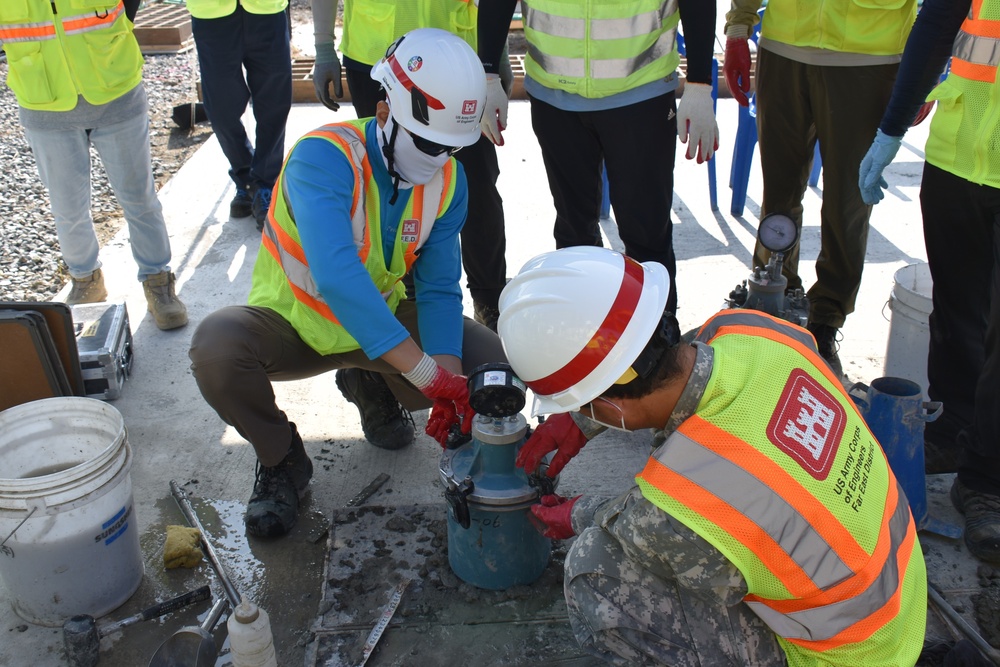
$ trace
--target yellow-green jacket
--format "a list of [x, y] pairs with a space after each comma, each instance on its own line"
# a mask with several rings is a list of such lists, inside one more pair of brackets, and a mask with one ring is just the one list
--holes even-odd
[[374, 64], [384, 56], [388, 46], [400, 36], [417, 28], [440, 28], [462, 38], [475, 50], [477, 49], [477, 21], [478, 11], [474, 0], [390, 0], [386, 1], [368, 0], [344, 0], [344, 32], [340, 48], [344, 56], [363, 64]]
[[287, 0], [186, 0], [187, 7], [192, 16], [201, 19], [212, 19], [230, 15], [235, 11], [238, 3], [246, 11], [253, 14], [274, 14], [285, 10], [288, 3]]
[[677, 0], [636, 0], [628, 3], [617, 0], [582, 0], [575, 2], [556, 0], [522, 0], [525, 35], [529, 45], [525, 66], [527, 75], [545, 87], [589, 98], [601, 98], [621, 93], [670, 76], [681, 61], [676, 46], [676, 32], [679, 19]]
[[9, 65], [7, 82], [23, 108], [44, 111], [68, 111], [74, 109], [81, 94], [90, 104], [101, 105], [110, 102], [130, 91], [141, 82], [143, 58], [133, 32], [133, 23], [126, 17], [124, 3], [105, 0], [0, 0], [0, 39], [7, 54]]

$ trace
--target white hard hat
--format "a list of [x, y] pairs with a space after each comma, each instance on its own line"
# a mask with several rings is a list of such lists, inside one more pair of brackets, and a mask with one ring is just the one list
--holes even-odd
[[509, 362], [515, 373], [535, 394], [532, 415], [573, 411], [593, 400], [626, 375], [657, 329], [663, 315], [670, 289], [670, 278], [665, 266], [655, 262], [640, 263], [614, 251], [597, 247], [579, 246], [541, 254], [528, 262], [502, 292], [499, 303], [498, 333]]
[[485, 106], [486, 92], [486, 75], [477, 54], [464, 40], [444, 30], [433, 28], [419, 28], [404, 34], [389, 47], [385, 56], [371, 69], [371, 78], [379, 82], [386, 92], [394, 120], [412, 134], [443, 146], [460, 147], [475, 144], [481, 135], [480, 122]]

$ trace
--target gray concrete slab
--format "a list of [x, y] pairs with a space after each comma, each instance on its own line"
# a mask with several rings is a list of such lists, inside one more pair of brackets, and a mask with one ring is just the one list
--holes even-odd
[[[202, 401], [188, 367], [187, 350], [197, 323], [217, 307], [244, 302], [260, 238], [251, 219], [228, 220], [228, 201], [234, 193], [219, 146], [212, 137], [160, 192], [172, 238], [179, 293], [188, 306], [192, 324], [178, 331], [160, 332], [148, 316], [128, 249], [127, 228], [102, 252], [110, 298], [128, 303], [137, 355], [133, 375], [115, 405], [125, 417], [135, 458], [131, 474], [146, 574], [141, 590], [108, 620], [120, 618], [163, 598], [214, 579], [207, 565], [184, 571], [162, 569], [162, 544], [166, 525], [185, 523], [170, 495], [168, 480], [176, 480], [191, 491], [237, 588], [270, 611], [281, 665], [313, 664], [310, 629], [318, 611], [326, 547], [322, 534], [330, 516], [381, 472], [391, 476], [369, 503], [404, 507], [442, 502], [437, 469], [439, 446], [421, 433], [427, 413], [415, 415], [420, 435], [414, 445], [397, 453], [380, 450], [364, 442], [356, 410], [342, 399], [331, 375], [274, 386], [279, 403], [296, 423], [317, 466], [301, 525], [286, 539], [264, 543], [244, 538], [241, 514], [253, 482], [254, 452]], [[674, 208], [681, 324], [686, 328], [697, 326], [720, 307], [731, 288], [748, 275], [761, 193], [759, 167], [752, 172], [746, 214], [739, 218], [729, 215], [728, 179], [737, 112], [732, 100], [719, 100], [720, 150], [717, 161], [720, 211], [711, 211], [706, 166], [677, 159]], [[925, 258], [917, 197], [926, 125], [914, 129], [887, 175], [893, 187], [873, 217], [865, 279], [855, 313], [844, 328], [841, 355], [849, 377], [866, 381], [879, 377], [890, 327], [886, 306], [896, 269]], [[554, 248], [551, 231], [554, 214], [539, 151], [531, 130], [527, 103], [512, 103], [505, 147], [499, 149], [508, 236], [507, 258], [510, 276], [533, 255]], [[562, 491], [614, 494], [629, 483], [648, 453], [649, 432], [626, 435], [609, 434], [589, 445], [563, 475]], [[26, 624], [11, 611], [9, 593], [0, 592], [0, 665], [63, 665], [60, 630]], [[129, 628], [102, 641], [102, 665], [142, 665], [169, 634], [182, 625], [197, 623], [194, 610]], [[945, 543], [940, 548], [942, 566], [931, 578], [969, 613], [977, 566], [960, 545]], [[819, 246], [820, 187], [806, 192], [801, 271], [807, 284], [813, 280], [812, 264]], [[303, 133], [325, 122], [354, 117], [349, 105], [335, 115], [319, 105], [295, 105], [288, 123], [288, 146]], [[931, 499], [948, 510], [945, 479]]]

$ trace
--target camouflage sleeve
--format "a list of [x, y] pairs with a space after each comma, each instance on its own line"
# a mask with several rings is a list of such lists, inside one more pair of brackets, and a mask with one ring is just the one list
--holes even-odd
[[611, 499], [583, 495], [573, 507], [572, 522], [577, 535], [590, 525], [598, 525], [620, 543], [627, 556], [658, 577], [668, 580], [675, 580], [678, 584], [727, 606], [732, 606], [740, 602], [747, 593], [747, 585], [739, 570], [717, 549], [679, 521], [648, 501], [637, 486], [617, 498]]
[[754, 25], [760, 20], [757, 13], [762, 4], [762, 0], [731, 0], [731, 10], [726, 14], [725, 33], [726, 37], [748, 38]]

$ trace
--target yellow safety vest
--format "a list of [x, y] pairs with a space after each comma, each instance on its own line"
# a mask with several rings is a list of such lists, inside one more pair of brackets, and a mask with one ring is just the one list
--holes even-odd
[[[393, 313], [406, 292], [401, 280], [416, 260], [416, 255], [430, 234], [436, 219], [449, 208], [455, 192], [455, 159], [450, 159], [429, 184], [413, 187], [398, 226], [391, 266], [386, 266], [383, 250], [379, 192], [371, 168], [365, 142], [365, 128], [368, 118], [323, 126], [303, 136], [298, 142], [310, 139], [326, 140], [338, 148], [352, 164], [355, 175], [351, 213], [352, 228], [360, 259]], [[346, 331], [319, 292], [312, 278], [285, 188], [284, 166], [274, 187], [271, 207], [264, 225], [261, 250], [255, 264], [248, 301], [251, 305], [264, 306], [277, 312], [293, 325], [303, 340], [319, 353], [324, 355], [346, 352], [360, 347], [355, 338]]]
[[141, 82], [143, 59], [139, 46], [132, 32], [133, 24], [126, 17], [123, 3], [104, 0], [0, 0], [0, 39], [9, 61], [7, 82], [21, 106], [28, 109], [48, 111], [68, 111], [74, 109], [81, 95], [91, 104], [102, 105], [122, 96]]
[[617, 0], [583, 0], [576, 2], [561, 0], [521, 0], [528, 51], [525, 63], [526, 72], [533, 80], [550, 89], [561, 90], [587, 98], [601, 98], [620, 93], [670, 76], [676, 69], [680, 60], [676, 45], [676, 32], [679, 16], [676, 0], [636, 0], [628, 3]]
[[841, 52], [875, 55], [897, 55], [902, 53], [916, 14], [916, 0], [769, 0], [762, 22], [761, 33], [762, 38], [796, 46], [820, 48]]
[[230, 15], [236, 10], [237, 4], [241, 5], [246, 12], [254, 14], [274, 14], [284, 11], [289, 0], [186, 0], [187, 7], [192, 16], [201, 19], [209, 19], [218, 18]]
[[400, 36], [417, 28], [437, 28], [445, 30], [465, 40], [473, 49], [477, 49], [477, 24], [478, 10], [475, 2], [471, 0], [415, 0], [380, 2], [344, 0], [344, 30], [340, 48], [344, 55], [360, 63], [374, 64], [384, 56], [388, 46]]
[[744, 601], [775, 632], [791, 665], [913, 665], [921, 651], [926, 619], [926, 571], [909, 505], [880, 447], [842, 386], [817, 354], [809, 332], [782, 320], [746, 310], [727, 310], [708, 320], [697, 337], [714, 349], [714, 369], [695, 415], [684, 421], [653, 454], [637, 481], [645, 497], [718, 548], [743, 574], [749, 591]]
[[1000, 136], [998, 69], [1000, 58], [995, 46], [1000, 34], [1000, 3], [996, 0], [973, 0], [969, 16], [964, 22], [954, 44], [950, 71], [946, 79], [934, 89], [927, 99], [938, 101], [937, 110], [933, 116], [925, 152], [927, 162], [974, 183], [1000, 189], [1000, 153], [997, 149]]

